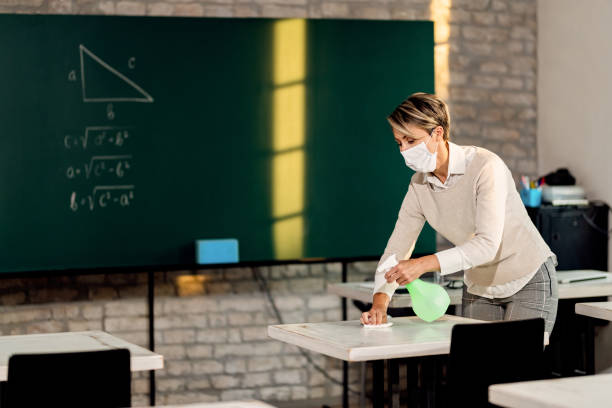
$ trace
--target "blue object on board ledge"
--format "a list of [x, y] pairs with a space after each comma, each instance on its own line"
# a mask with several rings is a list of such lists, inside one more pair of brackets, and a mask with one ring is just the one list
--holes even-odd
[[520, 192], [520, 196], [525, 206], [530, 207], [538, 207], [541, 205], [542, 197], [542, 191], [541, 186], [537, 188], [521, 189]]
[[238, 239], [205, 239], [196, 241], [196, 255], [198, 264], [211, 264], [236, 263], [239, 261], [238, 248]]

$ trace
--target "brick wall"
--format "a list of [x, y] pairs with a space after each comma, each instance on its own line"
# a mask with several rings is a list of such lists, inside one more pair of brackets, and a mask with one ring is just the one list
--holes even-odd
[[[445, 96], [450, 107], [452, 120], [451, 136], [458, 144], [475, 144], [496, 151], [506, 162], [516, 177], [520, 174], [536, 176], [536, 0], [365, 0], [343, 1], [307, 0], [124, 1], [100, 0], [0, 0], [0, 13], [107, 14], [173, 16], [353, 18], [374, 19], [433, 19], [436, 23], [437, 44], [448, 49], [448, 74], [437, 85], [437, 92]], [[338, 397], [342, 389], [311, 367], [297, 349], [266, 338], [266, 325], [277, 322], [267, 299], [253, 278], [251, 269], [202, 270], [195, 278], [190, 272], [157, 273], [156, 334], [157, 350], [166, 357], [166, 368], [158, 373], [158, 403], [168, 403], [243, 398], [255, 398], [272, 401]], [[0, 280], [0, 335], [11, 334], [94, 329], [102, 329], [143, 346], [147, 346], [146, 277], [143, 273], [70, 277]], [[261, 274], [269, 280], [270, 288], [285, 322], [340, 320], [340, 299], [325, 293], [327, 283], [340, 281], [340, 264], [314, 264], [260, 268]], [[134, 375], [134, 405], [147, 403], [148, 383], [144, 375]], [[312, 354], [312, 359], [337, 380], [341, 380], [341, 365], [335, 360]], [[351, 264], [349, 280], [361, 280], [372, 275], [374, 263]], [[350, 380], [358, 390], [358, 368], [351, 365]], [[350, 305], [348, 318], [358, 318], [358, 311]], [[447, 36], [438, 37], [439, 30], [447, 28]]]

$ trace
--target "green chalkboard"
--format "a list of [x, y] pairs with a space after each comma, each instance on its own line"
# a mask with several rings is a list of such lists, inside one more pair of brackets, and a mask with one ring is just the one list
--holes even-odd
[[[17, 15], [0, 15], [1, 86], [0, 106], [0, 272], [108, 267], [193, 264], [195, 239], [238, 238], [241, 261], [278, 261], [313, 258], [347, 258], [380, 255], [391, 232], [411, 175], [403, 163], [384, 117], [412, 91], [433, 92], [433, 22], [245, 19]], [[426, 225], [415, 252], [434, 252], [434, 232]]]

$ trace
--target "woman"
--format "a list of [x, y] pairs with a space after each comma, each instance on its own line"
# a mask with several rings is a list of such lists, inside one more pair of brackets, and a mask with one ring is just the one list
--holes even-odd
[[[365, 324], [380, 324], [386, 322], [388, 303], [396, 288], [417, 279], [425, 272], [440, 270], [443, 275], [465, 270], [462, 306], [463, 316], [484, 320], [504, 320], [540, 317], [545, 319], [545, 330], [550, 335], [556, 316], [558, 298], [555, 270], [556, 258], [531, 221], [517, 191], [512, 175], [505, 163], [494, 153], [481, 147], [457, 145], [449, 141], [450, 121], [447, 105], [433, 94], [415, 93], [407, 99], [387, 118], [400, 151], [407, 165], [415, 171], [400, 209], [398, 218], [376, 272], [372, 309], [362, 314], [361, 322]], [[425, 222], [456, 246], [432, 255], [410, 259], [417, 238]], [[381, 270], [380, 265], [394, 253], [400, 262], [391, 269]]]

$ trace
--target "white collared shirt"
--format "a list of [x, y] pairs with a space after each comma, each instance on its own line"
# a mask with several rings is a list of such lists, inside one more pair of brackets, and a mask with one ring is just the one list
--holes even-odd
[[[438, 191], [446, 189], [455, 184], [465, 173], [466, 168], [472, 160], [476, 151], [475, 146], [459, 146], [449, 141], [449, 155], [448, 176], [443, 184], [433, 173], [427, 173], [426, 180], [434, 191]], [[537, 269], [525, 276], [501, 285], [491, 286], [479, 286], [471, 282], [468, 278], [464, 277], [464, 281], [470, 293], [487, 298], [501, 298], [511, 296], [517, 292], [537, 273]], [[440, 251], [435, 254], [439, 261], [441, 274], [445, 275], [472, 268], [473, 264], [461, 249], [457, 247], [454, 247], [446, 250]]]

